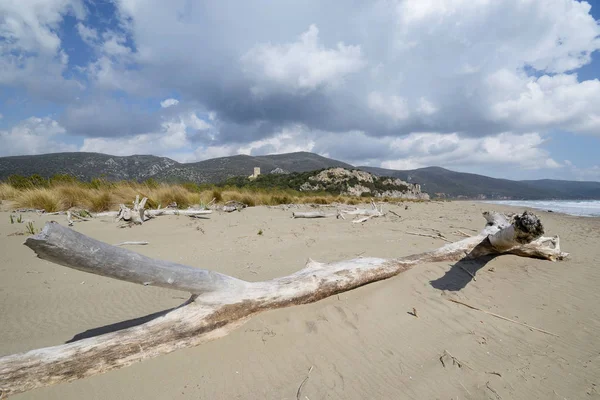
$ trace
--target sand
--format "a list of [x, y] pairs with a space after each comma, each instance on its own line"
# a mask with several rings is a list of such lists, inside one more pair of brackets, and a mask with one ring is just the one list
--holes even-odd
[[[303, 384], [300, 399], [600, 399], [600, 219], [575, 217], [538, 211], [550, 235], [560, 234], [563, 250], [572, 253], [569, 260], [555, 263], [504, 255], [466, 268], [477, 269], [476, 280], [448, 263], [424, 264], [396, 277], [310, 304], [261, 313], [226, 337], [198, 347], [181, 350], [99, 376], [31, 391], [12, 398], [22, 399], [296, 399], [297, 390], [312, 367], [308, 380]], [[76, 224], [74, 229], [110, 244], [128, 240], [148, 240], [150, 245], [130, 248], [149, 256], [223, 272], [247, 280], [262, 280], [288, 274], [300, 269], [309, 256], [319, 261], [334, 261], [360, 256], [395, 257], [443, 246], [442, 240], [405, 234], [437, 229], [453, 240], [460, 240], [455, 231], [471, 232], [483, 228], [482, 210], [517, 210], [497, 205], [466, 202], [431, 202], [387, 207], [403, 217], [390, 215], [358, 224], [336, 219], [290, 219], [291, 211], [258, 207], [228, 214], [214, 214], [204, 221], [181, 216], [160, 217], [139, 227], [119, 230], [109, 218]], [[0, 212], [0, 356], [56, 344], [126, 325], [127, 321], [179, 305], [188, 297], [186, 293], [130, 284], [75, 271], [38, 259], [23, 243], [25, 236], [9, 236], [26, 228], [21, 224], [10, 225], [8, 212]], [[559, 335], [555, 337], [446, 301], [450, 297]], [[41, 216], [25, 214], [39, 229], [48, 219], [65, 223], [65, 216]], [[463, 363], [462, 369], [445, 357], [445, 368], [439, 358], [446, 350]], [[416, 307], [418, 319], [409, 313]]]

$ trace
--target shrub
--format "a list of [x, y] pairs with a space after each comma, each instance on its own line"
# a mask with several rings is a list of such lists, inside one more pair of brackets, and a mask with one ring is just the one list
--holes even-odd
[[220, 190], [214, 189], [212, 192], [212, 196], [215, 200], [217, 202], [222, 202], [223, 200], [222, 192]]
[[19, 194], [19, 190], [9, 184], [5, 183], [0, 183], [0, 200], [4, 199], [5, 200], [11, 200], [15, 199], [18, 195]]
[[28, 189], [21, 192], [16, 199], [17, 205], [20, 207], [40, 209], [43, 209], [47, 212], [53, 212], [60, 211], [62, 208], [61, 200], [57, 192], [51, 189], [41, 188], [34, 189]]
[[64, 185], [56, 188], [55, 191], [57, 192], [61, 202], [61, 209], [69, 209], [77, 206], [81, 207], [87, 205], [91, 196], [90, 190], [84, 188], [79, 186], [73, 185]]
[[89, 204], [89, 208], [95, 212], [108, 211], [112, 205], [112, 200], [110, 192], [105, 190], [95, 193], [97, 194], [90, 197]]

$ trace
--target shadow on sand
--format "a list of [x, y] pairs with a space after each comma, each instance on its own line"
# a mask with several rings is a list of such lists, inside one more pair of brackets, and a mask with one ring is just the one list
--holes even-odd
[[70, 343], [104, 334], [118, 331], [140, 325], [162, 316], [175, 309], [173, 308], [157, 312], [144, 316], [108, 325], [87, 330], [81, 333], [77, 334], [71, 339], [64, 343]]
[[464, 258], [457, 262], [441, 277], [430, 282], [431, 286], [440, 290], [455, 291], [459, 291], [466, 287], [474, 278], [465, 271], [465, 269], [474, 275], [489, 262], [494, 259], [498, 255], [490, 255], [472, 259]]

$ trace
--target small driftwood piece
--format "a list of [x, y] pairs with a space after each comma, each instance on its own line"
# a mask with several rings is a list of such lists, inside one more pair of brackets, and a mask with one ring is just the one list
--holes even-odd
[[319, 211], [315, 211], [317, 212], [294, 212], [292, 213], [292, 217], [293, 219], [300, 218], [321, 218], [336, 217], [340, 214], [336, 213], [327, 213]]
[[440, 239], [450, 243], [452, 243], [452, 241], [448, 240], [446, 237], [441, 234], [434, 235], [432, 234], [428, 234], [413, 232], [405, 232], [406, 234], [418, 236], [434, 238], [435, 239]]
[[223, 205], [222, 210], [222, 211], [227, 212], [240, 211], [248, 206], [247, 205], [247, 204], [236, 201], [228, 201]]
[[66, 211], [68, 212], [66, 213], [68, 226], [73, 226], [73, 221], [71, 217], [71, 213], [70, 211]]
[[361, 223], [365, 222], [374, 217], [376, 216], [374, 215], [369, 215], [371, 216], [367, 216], [357, 219], [353, 220], [352, 223]]
[[134, 245], [147, 245], [150, 243], [146, 241], [126, 241], [124, 242], [118, 243], [113, 246], [117, 246]]
[[368, 257], [329, 263], [320, 263], [310, 259], [304, 268], [290, 275], [261, 282], [249, 282], [209, 270], [153, 259], [120, 247], [112, 246], [96, 240], [56, 223], [47, 223], [42, 232], [28, 238], [25, 243], [41, 258], [71, 268], [129, 282], [186, 291], [192, 294], [188, 301], [158, 318], [137, 326], [69, 343], [6, 356], [0, 358], [0, 398], [41, 387], [75, 380], [121, 368], [143, 360], [180, 349], [198, 345], [224, 336], [243, 324], [252, 316], [263, 311], [313, 302], [373, 282], [390, 278], [423, 263], [468, 259], [494, 254], [513, 254], [550, 260], [560, 260], [568, 255], [560, 250], [558, 237], [543, 238], [543, 225], [535, 215], [526, 212], [511, 218], [495, 213], [483, 213], [488, 223], [480, 234], [427, 252], [390, 259]]
[[534, 327], [525, 323], [514, 320], [500, 315], [495, 313], [484, 310], [479, 308], [460, 301], [455, 299], [447, 299], [447, 300], [464, 306], [471, 309], [479, 311], [497, 318], [510, 322], [527, 327], [527, 328], [556, 337], [561, 337], [558, 335], [550, 332], [539, 328]]
[[181, 210], [175, 209], [160, 209], [158, 210], [146, 210], [145, 214], [152, 217], [166, 215], [180, 215], [184, 216], [197, 215], [202, 215], [211, 214], [213, 210], [209, 210], [203, 209], [202, 210], [192, 209]]
[[376, 204], [371, 200], [372, 209], [361, 209], [357, 208], [354, 210], [340, 210], [340, 215], [342, 218], [344, 214], [348, 215], [363, 216], [363, 218], [359, 218], [352, 221], [354, 223], [361, 223], [365, 222], [370, 219], [376, 217], [380, 217], [385, 215], [381, 206], [379, 209]]

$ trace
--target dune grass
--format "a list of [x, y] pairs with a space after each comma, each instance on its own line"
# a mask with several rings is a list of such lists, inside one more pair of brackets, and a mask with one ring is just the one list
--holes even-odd
[[[196, 205], [203, 205], [213, 201], [219, 205], [229, 201], [238, 201], [250, 206], [292, 204], [328, 204], [337, 203], [354, 205], [367, 202], [371, 198], [338, 195], [326, 192], [303, 192], [291, 189], [204, 185], [192, 183], [174, 184], [160, 183], [150, 179], [144, 182], [127, 181], [113, 182], [98, 178], [86, 183], [66, 175], [61, 175], [48, 179], [38, 176], [13, 178], [4, 183], [0, 181], [0, 200], [12, 200], [17, 208], [28, 208], [43, 209], [47, 212], [63, 211], [73, 208], [81, 208], [96, 212], [118, 209], [119, 204], [131, 204], [137, 194], [148, 199], [147, 208], [165, 207], [174, 203], [181, 209]], [[378, 198], [377, 201], [395, 201], [398, 199]]]
[[17, 208], [28, 208], [43, 209], [47, 212], [63, 211], [73, 208], [82, 208], [97, 212], [118, 209], [119, 204], [131, 204], [136, 195], [148, 197], [147, 208], [165, 207], [176, 202], [178, 208], [184, 209], [194, 205], [202, 205], [213, 201], [220, 204], [230, 201], [239, 201], [249, 206], [311, 203], [316, 204], [329, 204], [333, 203], [356, 204], [367, 201], [369, 199], [335, 195], [327, 193], [307, 193], [286, 189], [254, 189], [231, 187], [213, 187], [203, 188], [193, 185], [168, 184], [164, 183], [148, 185], [144, 183], [128, 182], [105, 183], [59, 182], [43, 187], [36, 187], [16, 188], [7, 183], [0, 183], [0, 199], [12, 200]]

